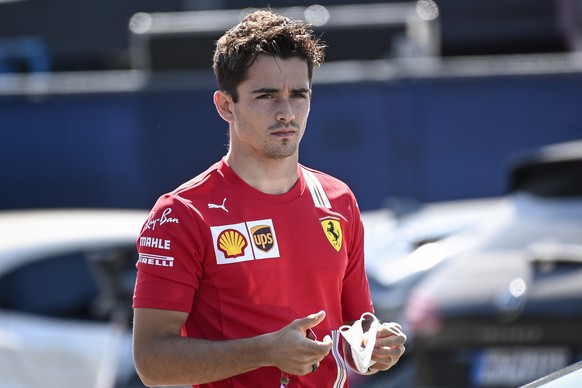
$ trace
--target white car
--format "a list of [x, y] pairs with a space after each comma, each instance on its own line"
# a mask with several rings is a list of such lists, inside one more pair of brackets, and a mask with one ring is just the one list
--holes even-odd
[[37, 210], [0, 212], [0, 387], [13, 388], [143, 387], [136, 375], [131, 353], [131, 299], [135, 280], [136, 238], [149, 213], [144, 210]]

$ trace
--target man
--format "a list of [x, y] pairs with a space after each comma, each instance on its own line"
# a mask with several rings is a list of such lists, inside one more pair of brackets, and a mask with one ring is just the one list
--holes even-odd
[[[364, 271], [363, 228], [355, 198], [347, 186], [333, 177], [299, 165], [298, 147], [305, 130], [310, 107], [313, 68], [323, 61], [323, 47], [305, 24], [268, 11], [255, 11], [226, 33], [217, 43], [213, 66], [220, 90], [214, 93], [215, 108], [229, 126], [229, 148], [226, 156], [203, 173], [157, 201], [138, 239], [139, 260], [134, 300], [134, 356], [137, 370], [145, 385], [190, 385], [208, 387], [347, 387], [346, 359], [352, 365], [350, 348], [339, 339], [338, 328], [359, 319], [364, 312], [373, 312], [367, 279]], [[404, 351], [405, 336], [396, 323], [379, 327], [373, 358], [374, 363], [364, 375], [391, 368]]]

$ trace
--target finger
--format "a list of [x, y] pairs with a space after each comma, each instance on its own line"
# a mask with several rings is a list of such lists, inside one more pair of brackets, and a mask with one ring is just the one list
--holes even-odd
[[296, 319], [293, 323], [293, 325], [304, 331], [306, 331], [316, 326], [324, 320], [326, 315], [325, 311], [322, 310], [317, 313], [308, 316], [304, 318]]
[[323, 344], [332, 346], [331, 345], [333, 344], [332, 338], [328, 335], [326, 335], [323, 339], [324, 340], [320, 342]]
[[386, 370], [390, 368], [396, 364], [404, 353], [405, 351], [404, 345], [399, 347], [387, 348], [375, 348], [372, 358], [378, 365], [374, 366], [375, 369], [382, 370]]
[[376, 360], [375, 359], [376, 363], [372, 365], [372, 368], [381, 371], [385, 371], [391, 368], [397, 361], [397, 359], [391, 357], [387, 357], [380, 360]]
[[390, 333], [394, 335], [404, 335], [402, 328], [398, 323], [394, 322], [384, 322], [380, 327], [381, 329], [385, 329], [386, 330]]
[[378, 339], [377, 344], [380, 346], [388, 347], [403, 346], [406, 342], [407, 339], [406, 335], [402, 334], [400, 335], [392, 335], [387, 337], [383, 337]]
[[333, 346], [333, 342], [330, 336], [326, 335], [323, 339], [322, 341], [317, 341], [319, 340], [312, 341], [313, 347], [310, 347], [311, 350], [320, 357], [319, 361], [327, 354], [328, 354], [331, 349]]
[[304, 365], [300, 370], [295, 373], [296, 375], [301, 376], [316, 372], [319, 367], [320, 363], [321, 362], [311, 362], [311, 363]]
[[389, 328], [382, 325], [377, 334], [377, 343], [381, 343], [383, 347], [384, 346], [395, 346], [402, 345], [407, 341], [407, 336], [401, 331], [399, 331], [394, 327]]
[[384, 346], [380, 347], [375, 347], [373, 351], [373, 354], [380, 357], [396, 357], [398, 358], [402, 356], [405, 352], [405, 347], [402, 345], [398, 346], [388, 347]]

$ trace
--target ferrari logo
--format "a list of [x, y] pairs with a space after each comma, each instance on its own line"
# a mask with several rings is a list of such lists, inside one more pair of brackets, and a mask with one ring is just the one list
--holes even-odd
[[331, 217], [327, 217], [320, 220], [321, 224], [325, 234], [328, 240], [337, 252], [341, 251], [343, 236], [341, 226], [339, 220]]

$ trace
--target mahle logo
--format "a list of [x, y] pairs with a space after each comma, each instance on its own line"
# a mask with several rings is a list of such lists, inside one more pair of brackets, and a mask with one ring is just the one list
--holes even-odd
[[274, 240], [272, 231], [269, 225], [258, 225], [251, 228], [251, 232], [254, 243], [257, 248], [264, 252], [269, 252], [273, 248], [274, 244]]

